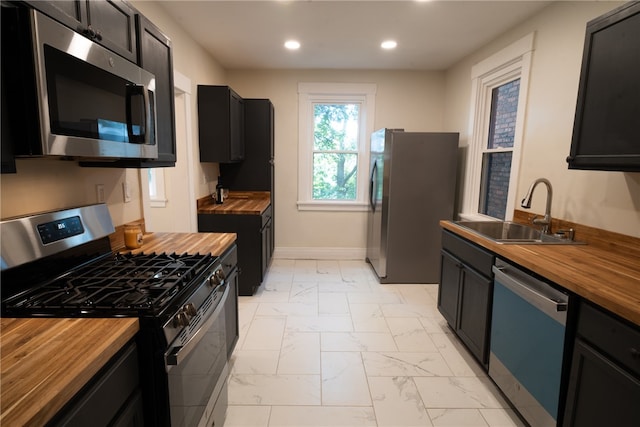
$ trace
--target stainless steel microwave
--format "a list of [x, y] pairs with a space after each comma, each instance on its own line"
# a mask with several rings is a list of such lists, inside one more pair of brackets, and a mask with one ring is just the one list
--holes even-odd
[[[11, 24], [17, 48], [2, 54], [3, 80], [9, 87], [4, 90], [11, 99], [8, 104], [14, 112], [11, 122], [13, 134], [20, 133], [20, 128], [28, 127], [32, 138], [13, 137], [11, 144], [15, 156], [59, 156], [84, 159], [157, 158], [155, 104], [155, 79], [154, 75], [67, 27], [32, 9], [16, 8], [9, 13], [10, 18], [3, 19], [3, 26]], [[11, 75], [24, 83], [23, 89], [11, 85]]]

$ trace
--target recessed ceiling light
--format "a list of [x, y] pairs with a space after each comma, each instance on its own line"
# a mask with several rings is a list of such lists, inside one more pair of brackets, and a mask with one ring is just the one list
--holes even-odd
[[300, 44], [298, 41], [294, 40], [289, 40], [284, 43], [285, 48], [286, 48], [290, 50], [296, 50], [300, 48]]
[[397, 42], [393, 40], [386, 40], [381, 43], [381, 48], [386, 49], [393, 49], [397, 47]]

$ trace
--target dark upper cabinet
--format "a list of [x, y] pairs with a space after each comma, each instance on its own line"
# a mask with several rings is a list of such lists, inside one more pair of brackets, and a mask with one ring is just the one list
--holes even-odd
[[615, 171], [640, 171], [640, 77], [640, 7], [640, 2], [629, 2], [609, 13], [593, 20], [587, 24], [585, 41], [570, 154], [567, 160], [570, 169], [610, 170]]
[[137, 61], [137, 51], [135, 24], [135, 9], [122, 0], [91, 1], [87, 0], [59, 1], [50, 1], [30, 0], [26, 2], [36, 9], [67, 26], [88, 37], [107, 48], [133, 62]]
[[243, 161], [245, 152], [244, 100], [228, 86], [218, 86], [198, 85], [197, 100], [198, 105], [200, 162], [212, 162], [225, 163]]
[[136, 20], [138, 31], [138, 65], [155, 75], [156, 81], [156, 135], [158, 147], [158, 157], [156, 161], [145, 162], [145, 167], [162, 166], [175, 166], [176, 156], [175, 107], [172, 48], [170, 39], [162, 33], [160, 29], [143, 16], [138, 14]]
[[[9, 111], [10, 112], [8, 98], [6, 92], [7, 85], [5, 81], [7, 78], [3, 68], [1, 75], [1, 81], [0, 85], [1, 95], [1, 137], [0, 172], [3, 173], [16, 173], [16, 167], [11, 142], [14, 138], [14, 130], [11, 126], [12, 122]], [[5, 53], [5, 38], [3, 34], [2, 39], [2, 52]], [[1, 61], [5, 60], [4, 54]]]
[[1, 108], [1, 173], [16, 173], [16, 167], [14, 156], [14, 147], [19, 144], [34, 145], [40, 139], [37, 105], [31, 101], [37, 97], [33, 74], [24, 71], [18, 64], [26, 64], [35, 65], [31, 52], [31, 40], [26, 37], [16, 37], [22, 22], [18, 17], [20, 14], [21, 4], [12, 3], [2, 5], [1, 22], [0, 28], [1, 32], [0, 43], [1, 83], [0, 83], [2, 103]]
[[220, 171], [223, 186], [231, 190], [244, 191], [271, 191], [273, 197], [274, 183], [274, 107], [269, 99], [244, 99], [244, 121], [245, 125], [244, 142], [245, 155], [242, 162], [220, 164]]

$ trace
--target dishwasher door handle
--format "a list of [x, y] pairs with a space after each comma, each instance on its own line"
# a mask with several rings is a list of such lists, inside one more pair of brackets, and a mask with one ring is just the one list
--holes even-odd
[[514, 274], [510, 274], [510, 267], [497, 266], [493, 266], [492, 269], [495, 275], [495, 280], [505, 287], [521, 297], [525, 300], [562, 324], [566, 326], [566, 312], [568, 308], [568, 296], [557, 291], [550, 286], [532, 277], [528, 277], [517, 269]]

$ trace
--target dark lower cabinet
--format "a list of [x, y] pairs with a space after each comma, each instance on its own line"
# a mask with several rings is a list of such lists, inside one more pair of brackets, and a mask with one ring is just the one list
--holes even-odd
[[225, 269], [230, 268], [230, 272], [226, 276], [225, 280], [229, 289], [229, 295], [224, 308], [225, 312], [226, 337], [227, 343], [227, 357], [230, 358], [232, 354], [239, 337], [238, 302], [238, 289], [237, 246], [233, 245], [222, 257], [221, 263]]
[[578, 316], [577, 333], [574, 345], [564, 417], [563, 426], [580, 427], [591, 427], [610, 426], [623, 427], [640, 426], [640, 330], [604, 311], [585, 302], [581, 302]]
[[274, 248], [273, 229], [273, 220], [271, 216], [268, 216], [265, 223], [263, 225], [261, 231], [262, 256], [261, 263], [261, 279], [264, 279], [266, 272], [271, 260]]
[[475, 358], [487, 368], [488, 358], [490, 323], [491, 303], [493, 288], [492, 268], [495, 258], [493, 254], [468, 241], [456, 236], [448, 231], [443, 231], [442, 242], [441, 271], [438, 298], [438, 308], [451, 327], [468, 348]]
[[141, 394], [139, 381], [138, 354], [135, 342], [131, 342], [112, 358], [108, 363], [48, 424], [48, 426], [59, 426], [76, 427], [95, 426], [142, 427], [144, 424]]
[[264, 252], [265, 248], [274, 245], [267, 239], [272, 239], [269, 227], [272, 219], [271, 215], [272, 209], [270, 205], [261, 215], [235, 214], [198, 214], [198, 232], [221, 232], [237, 234], [238, 257], [238, 294], [242, 296], [252, 296], [262, 282], [266, 270], [271, 259], [271, 251]]

